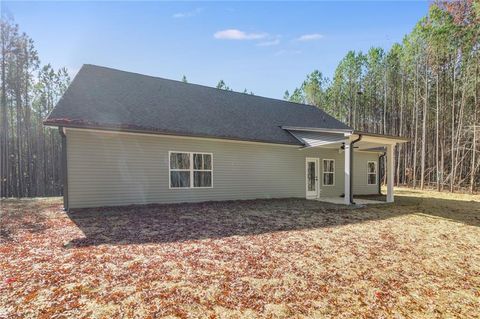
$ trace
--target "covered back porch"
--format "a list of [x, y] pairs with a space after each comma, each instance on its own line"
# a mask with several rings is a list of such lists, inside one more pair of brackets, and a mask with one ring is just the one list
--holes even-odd
[[[349, 205], [358, 204], [369, 204], [390, 203], [394, 202], [394, 188], [395, 146], [400, 143], [406, 143], [408, 140], [402, 137], [383, 135], [351, 130], [334, 130], [298, 127], [282, 127], [305, 145], [299, 149], [300, 152], [311, 149], [336, 149], [339, 153], [343, 153], [343, 192], [342, 196], [322, 196], [319, 190], [319, 184], [314, 181], [319, 179], [319, 170], [314, 161], [310, 163], [307, 156], [306, 175], [307, 181], [307, 197], [308, 199], [310, 190], [310, 199], [315, 199], [332, 203]], [[380, 194], [381, 177], [381, 172], [379, 163], [381, 158], [385, 158], [386, 196], [386, 201], [380, 201], [378, 197], [367, 198], [364, 196], [355, 197], [354, 186], [358, 189], [362, 185], [355, 185], [355, 180], [359, 181], [359, 177], [356, 171], [358, 156], [363, 153], [371, 153], [376, 154], [376, 164], [368, 162], [367, 173], [365, 176], [368, 185], [371, 186], [373, 182], [376, 186], [377, 191], [376, 195]], [[368, 170], [373, 171], [370, 175]], [[324, 173], [321, 178], [325, 178]], [[325, 166], [321, 169], [325, 170]]]

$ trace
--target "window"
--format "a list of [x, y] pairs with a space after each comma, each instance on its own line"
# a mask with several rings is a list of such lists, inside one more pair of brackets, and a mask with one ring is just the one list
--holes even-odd
[[323, 162], [323, 185], [326, 186], [333, 186], [335, 183], [335, 161], [331, 159], [324, 159]]
[[190, 182], [190, 153], [170, 153], [170, 188], [189, 188], [191, 183]]
[[193, 159], [193, 187], [212, 187], [212, 154], [204, 154], [192, 153]]
[[170, 183], [170, 188], [208, 188], [212, 187], [212, 154], [208, 153], [178, 152], [169, 152]]
[[367, 164], [367, 184], [370, 185], [376, 185], [377, 181], [377, 166], [375, 161], [368, 161]]

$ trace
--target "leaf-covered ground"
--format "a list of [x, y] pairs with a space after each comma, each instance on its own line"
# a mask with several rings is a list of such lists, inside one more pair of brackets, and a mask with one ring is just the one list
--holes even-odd
[[0, 229], [0, 318], [158, 318], [162, 317], [201, 318], [296, 318], [310, 317], [319, 318], [443, 318], [447, 317], [478, 318], [480, 313], [480, 197], [419, 192], [402, 189], [395, 205], [385, 204], [358, 209], [327, 205], [319, 202], [293, 199], [134, 207], [77, 211], [67, 214], [62, 211], [60, 199], [6, 200], [1, 202]]

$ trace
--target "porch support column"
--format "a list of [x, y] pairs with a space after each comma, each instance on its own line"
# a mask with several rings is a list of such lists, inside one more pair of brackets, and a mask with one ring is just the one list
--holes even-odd
[[390, 203], [394, 202], [394, 154], [395, 144], [388, 144], [387, 147], [387, 196], [386, 200], [389, 204]]
[[345, 141], [344, 152], [345, 157], [344, 174], [344, 202], [346, 205], [350, 205], [350, 180], [351, 182], [350, 176], [351, 156], [350, 154], [351, 150], [350, 146], [350, 142], [347, 138]]

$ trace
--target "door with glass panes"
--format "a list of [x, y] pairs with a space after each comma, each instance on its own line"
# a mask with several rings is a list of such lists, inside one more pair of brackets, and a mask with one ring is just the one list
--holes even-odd
[[315, 199], [319, 197], [319, 158], [306, 158], [306, 199]]

